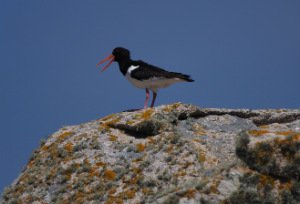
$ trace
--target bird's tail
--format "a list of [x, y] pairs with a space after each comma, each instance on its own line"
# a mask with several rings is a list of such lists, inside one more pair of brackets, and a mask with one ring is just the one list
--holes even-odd
[[174, 78], [175, 77], [181, 79], [187, 82], [194, 82], [194, 80], [190, 78], [190, 75], [187, 75], [175, 72], [171, 72]]

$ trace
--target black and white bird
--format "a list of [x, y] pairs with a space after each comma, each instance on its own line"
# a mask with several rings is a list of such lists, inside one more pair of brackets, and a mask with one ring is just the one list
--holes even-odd
[[109, 59], [112, 60], [100, 71], [102, 72], [114, 61], [118, 62], [120, 71], [136, 88], [145, 89], [146, 91], [146, 101], [144, 107], [145, 110], [148, 104], [149, 96], [149, 90], [153, 91], [153, 99], [151, 105], [153, 108], [157, 93], [158, 88], [164, 88], [169, 86], [172, 84], [179, 82], [193, 82], [194, 80], [190, 78], [190, 76], [179, 73], [166, 71], [160, 68], [146, 63], [140, 60], [136, 61], [130, 59], [130, 51], [126, 49], [121, 47], [116, 47], [113, 51], [111, 55], [110, 55], [98, 64], [95, 66], [98, 66]]

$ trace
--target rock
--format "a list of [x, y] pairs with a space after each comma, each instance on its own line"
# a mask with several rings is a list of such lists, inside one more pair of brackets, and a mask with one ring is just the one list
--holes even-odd
[[300, 124], [300, 119], [291, 123], [279, 124], [278, 123], [270, 125], [265, 126], [261, 126], [259, 129], [251, 130], [241, 133], [239, 137], [238, 137], [237, 154], [250, 168], [255, 170], [261, 173], [284, 179], [293, 179], [300, 180], [300, 134], [299, 130]]
[[241, 109], [237, 110], [221, 109], [203, 109], [193, 105], [177, 103], [134, 112], [124, 112], [115, 114], [76, 126], [67, 126], [54, 133], [46, 140], [41, 140], [39, 148], [35, 149], [28, 163], [15, 181], [5, 189], [2, 195], [2, 203], [107, 203], [223, 203], [300, 203], [300, 163], [299, 159], [300, 151], [300, 110], [257, 110]]

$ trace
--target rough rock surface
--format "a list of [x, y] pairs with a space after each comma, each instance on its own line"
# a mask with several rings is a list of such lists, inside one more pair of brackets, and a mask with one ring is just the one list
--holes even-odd
[[64, 127], [50, 136], [47, 140], [41, 140], [39, 148], [35, 149], [28, 163], [15, 181], [5, 189], [2, 195], [2, 203], [61, 203], [65, 204], [72, 203], [163, 203], [167, 204], [208, 203], [221, 203], [225, 204], [246, 203], [265, 204], [282, 203], [300, 203], [300, 110], [257, 110], [241, 109], [237, 110], [221, 109], [203, 109], [192, 105], [178, 103], [134, 112], [124, 112], [112, 115], [79, 125]]

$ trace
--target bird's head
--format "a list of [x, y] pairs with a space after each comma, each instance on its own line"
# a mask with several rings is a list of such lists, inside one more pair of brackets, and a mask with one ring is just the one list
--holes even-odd
[[111, 59], [111, 61], [100, 71], [103, 72], [113, 61], [117, 61], [118, 62], [123, 59], [130, 59], [130, 51], [124, 48], [120, 47], [116, 47], [112, 52], [112, 54], [110, 55], [102, 61], [95, 66], [98, 66], [109, 59]]

